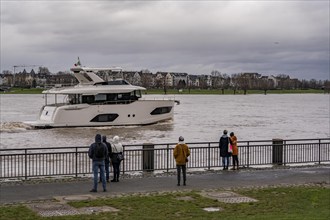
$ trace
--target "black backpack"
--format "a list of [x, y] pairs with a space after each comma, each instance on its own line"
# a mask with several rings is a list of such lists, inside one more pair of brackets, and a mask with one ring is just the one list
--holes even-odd
[[98, 159], [104, 159], [105, 157], [105, 151], [104, 147], [101, 143], [97, 143], [95, 149], [95, 157]]

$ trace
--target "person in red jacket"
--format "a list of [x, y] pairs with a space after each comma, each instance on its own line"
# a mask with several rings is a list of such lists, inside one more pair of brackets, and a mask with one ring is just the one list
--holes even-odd
[[179, 141], [175, 148], [174, 147], [173, 155], [176, 161], [177, 173], [177, 186], [180, 186], [181, 172], [182, 169], [183, 177], [183, 184], [185, 187], [186, 183], [186, 163], [188, 162], [188, 158], [190, 155], [190, 151], [188, 145], [184, 143], [184, 139], [181, 135], [179, 138]]

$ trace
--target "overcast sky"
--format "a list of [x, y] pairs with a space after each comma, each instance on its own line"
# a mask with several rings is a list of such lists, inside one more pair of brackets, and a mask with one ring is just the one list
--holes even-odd
[[[329, 20], [330, 0], [278, 1], [274, 0], [244, 1], [92, 1], [54, 0], [37, 1], [1, 0], [1, 70], [13, 70], [13, 65], [41, 65], [49, 68], [50, 72], [55, 72], [69, 70], [80, 56], [82, 65], [92, 67], [104, 67], [119, 66], [126, 70], [137, 70], [148, 69], [153, 72], [162, 71], [185, 72], [189, 74], [210, 74], [212, 70], [230, 74], [244, 72], [257, 72], [264, 75], [271, 75], [285, 74], [297, 79], [329, 79], [330, 57], [329, 47], [330, 41], [329, 37], [330, 29]], [[31, 66], [25, 68], [31, 71]]]

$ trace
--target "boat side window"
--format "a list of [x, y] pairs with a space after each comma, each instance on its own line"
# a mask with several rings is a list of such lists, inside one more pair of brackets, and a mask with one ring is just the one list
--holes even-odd
[[115, 94], [107, 94], [107, 101], [111, 102], [110, 103], [117, 100], [117, 95]]
[[94, 96], [92, 95], [84, 95], [86, 96], [82, 96], [82, 103], [85, 103], [90, 104], [94, 102]]
[[80, 94], [70, 94], [68, 95], [69, 103], [72, 104], [79, 104], [81, 100], [81, 98]]
[[135, 90], [137, 91], [132, 91], [130, 95], [130, 99], [133, 100], [137, 100], [142, 97], [141, 96], [140, 90]]
[[120, 99], [125, 100], [130, 100], [130, 96], [131, 98], [130, 93], [123, 93], [122, 96], [122, 98]]
[[103, 102], [107, 100], [107, 95], [105, 94], [98, 94], [96, 95], [95, 96], [95, 102]]
[[152, 115], [156, 115], [165, 114], [171, 112], [172, 108], [173, 107], [170, 106], [166, 107], [159, 107], [154, 109], [150, 114]]

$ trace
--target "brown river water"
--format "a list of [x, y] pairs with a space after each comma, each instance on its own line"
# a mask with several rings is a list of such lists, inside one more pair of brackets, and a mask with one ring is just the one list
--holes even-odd
[[[209, 142], [218, 141], [223, 130], [234, 131], [239, 140], [249, 141], [256, 140], [270, 140], [274, 138], [293, 139], [324, 138], [330, 138], [330, 94], [283, 94], [261, 95], [176, 95], [175, 99], [180, 100], [181, 104], [174, 107], [174, 116], [173, 120], [146, 126], [136, 126], [102, 127], [39, 129], [33, 129], [22, 122], [36, 120], [39, 111], [44, 102], [43, 95], [24, 95], [2, 94], [0, 98], [1, 106], [1, 120], [0, 143], [1, 149], [12, 148], [18, 148], [84, 146], [90, 145], [93, 141], [96, 133], [104, 134], [110, 139], [117, 134], [122, 140], [122, 144], [163, 143], [176, 143], [179, 136], [185, 137], [185, 142]], [[158, 98], [158, 95], [145, 95], [149, 98]]]

